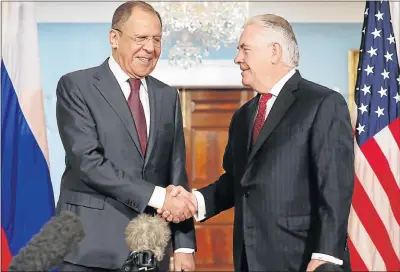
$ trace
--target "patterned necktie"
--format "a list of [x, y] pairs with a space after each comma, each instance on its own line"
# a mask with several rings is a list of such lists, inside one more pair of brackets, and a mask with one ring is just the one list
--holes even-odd
[[141, 83], [140, 79], [130, 78], [129, 81], [131, 91], [127, 101], [133, 116], [138, 134], [143, 154], [145, 154], [147, 142], [147, 127], [146, 122], [143, 105], [140, 100], [139, 92]]
[[267, 103], [270, 98], [272, 98], [272, 95], [268, 93], [266, 94], [261, 95], [259, 102], [258, 110], [256, 118], [254, 123], [253, 136], [253, 145], [254, 145], [261, 130], [263, 126], [265, 119], [266, 113], [266, 109]]

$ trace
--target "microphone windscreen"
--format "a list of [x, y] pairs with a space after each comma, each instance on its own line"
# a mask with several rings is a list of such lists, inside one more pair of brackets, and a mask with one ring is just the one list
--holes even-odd
[[156, 259], [160, 262], [163, 258], [165, 249], [171, 236], [168, 222], [162, 218], [158, 216], [154, 216], [146, 214], [141, 214], [130, 221], [125, 230], [126, 240], [127, 245], [132, 252], [149, 251], [153, 252]]
[[39, 233], [34, 236], [25, 247], [21, 249], [17, 256], [13, 258], [9, 266], [9, 271], [47, 271], [56, 267], [62, 263], [64, 258], [85, 236], [82, 224], [79, 219], [74, 213], [67, 211], [63, 211], [60, 215], [52, 218], [46, 223]]

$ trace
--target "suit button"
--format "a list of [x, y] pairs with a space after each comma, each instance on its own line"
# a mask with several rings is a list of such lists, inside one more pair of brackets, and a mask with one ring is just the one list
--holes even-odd
[[245, 192], [244, 192], [243, 196], [247, 198], [249, 196], [249, 192], [247, 191]]

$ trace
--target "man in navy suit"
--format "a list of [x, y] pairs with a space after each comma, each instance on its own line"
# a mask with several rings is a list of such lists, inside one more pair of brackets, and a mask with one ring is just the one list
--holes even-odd
[[[205, 187], [193, 192], [192, 199], [198, 210], [196, 219], [204, 221], [230, 208], [235, 207], [234, 226], [234, 266], [236, 271], [312, 271], [322, 264], [331, 263], [349, 270], [349, 253], [346, 246], [348, 220], [353, 190], [354, 168], [353, 137], [348, 107], [342, 95], [330, 89], [304, 79], [297, 69], [299, 62], [299, 52], [296, 38], [291, 26], [283, 17], [267, 14], [251, 18], [246, 25], [240, 39], [235, 63], [241, 67], [243, 85], [254, 89], [258, 94], [234, 113], [231, 121], [228, 140], [223, 161], [224, 174], [216, 181]], [[164, 209], [158, 211], [168, 220], [173, 220], [174, 216]], [[177, 187], [170, 193], [191, 195], [181, 187]]]

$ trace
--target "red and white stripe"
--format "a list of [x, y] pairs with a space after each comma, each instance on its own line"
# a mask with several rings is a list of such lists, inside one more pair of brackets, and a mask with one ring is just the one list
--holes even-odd
[[352, 206], [349, 221], [349, 226], [350, 250], [352, 261], [353, 270], [386, 271], [400, 271], [400, 137], [400, 118], [398, 118], [387, 127], [382, 130], [360, 147], [355, 141], [355, 183]]

